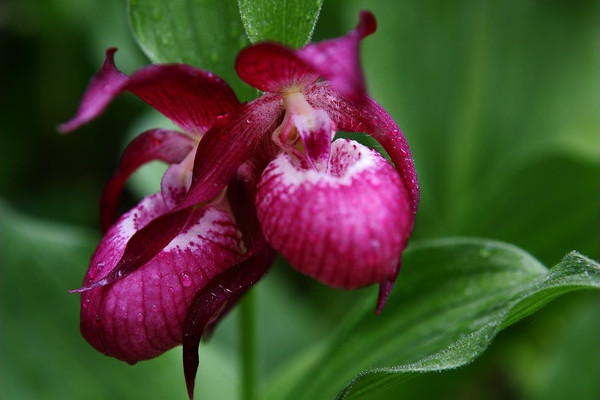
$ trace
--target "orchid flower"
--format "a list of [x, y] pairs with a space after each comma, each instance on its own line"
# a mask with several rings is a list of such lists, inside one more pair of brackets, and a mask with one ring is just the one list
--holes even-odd
[[[202, 136], [219, 117], [238, 108], [239, 102], [227, 84], [212, 74], [184, 65], [163, 65], [146, 67], [129, 76], [118, 71], [113, 60], [115, 49], [109, 49], [103, 66], [90, 83], [75, 117], [60, 127], [63, 132], [69, 132], [98, 116], [115, 96], [124, 91], [131, 91], [171, 119], [183, 132], [164, 129], [154, 129], [143, 133], [133, 140], [124, 152], [119, 170], [104, 188], [101, 205], [101, 225], [106, 232], [91, 261], [84, 283], [98, 286], [93, 290], [81, 290], [81, 330], [84, 337], [99, 351], [131, 363], [154, 357], [182, 342], [182, 325], [195, 294], [218, 274], [232, 267], [241, 259], [243, 248], [241, 235], [225, 197], [218, 198], [209, 206], [195, 209], [180, 220], [184, 226], [175, 233], [175, 238], [156, 244], [163, 231], [156, 219], [173, 210], [185, 195], [190, 184], [196, 150]], [[151, 160], [160, 160], [170, 164], [161, 181], [161, 192], [147, 197], [114, 224], [114, 215], [119, 195], [127, 178], [140, 166]], [[106, 278], [122, 257], [128, 247], [143, 257], [143, 250], [149, 245], [159, 249], [158, 253], [147, 257], [143, 266], [125, 279]], [[129, 239], [144, 227], [154, 225], [149, 237], [141, 236], [137, 242]]]
[[[377, 24], [371, 12], [361, 12], [358, 26], [344, 37], [312, 44], [296, 50], [276, 43], [258, 43], [241, 51], [234, 67], [242, 80], [264, 93], [252, 102], [239, 104], [227, 85], [212, 74], [181, 65], [147, 67], [127, 78], [113, 66], [113, 50], [109, 50], [103, 68], [92, 81], [73, 120], [61, 126], [67, 132], [96, 117], [119, 92], [131, 91], [173, 120], [184, 132], [156, 130], [142, 134], [126, 151], [119, 170], [103, 193], [102, 225], [108, 230], [93, 258], [82, 289], [82, 332], [98, 350], [131, 362], [151, 357], [182, 341], [184, 369], [190, 399], [193, 392], [200, 339], [267, 270], [278, 250], [294, 268], [328, 285], [340, 288], [354, 288], [377, 283], [380, 287], [376, 311], [381, 311], [400, 269], [402, 253], [410, 237], [419, 200], [419, 185], [406, 139], [391, 116], [367, 95], [359, 59], [360, 40], [374, 32]], [[143, 200], [140, 204], [112, 225], [116, 200], [125, 180], [138, 166], [153, 158], [171, 164], [162, 179], [161, 192]], [[393, 163], [356, 141], [335, 138], [337, 131], [363, 132], [377, 139]]]
[[[362, 11], [358, 26], [345, 37], [308, 45], [296, 51], [276, 43], [259, 43], [242, 50], [236, 61], [236, 70], [241, 79], [265, 93], [261, 97], [242, 106], [211, 128], [200, 145], [193, 175], [193, 182], [184, 202], [197, 203], [209, 198], [233, 177], [243, 175], [246, 181], [257, 182], [256, 207], [261, 229], [269, 245], [281, 253], [296, 269], [334, 287], [354, 288], [374, 283], [381, 284], [377, 310], [383, 306], [399, 270], [401, 254], [412, 231], [419, 198], [418, 182], [407, 142], [394, 120], [381, 106], [367, 96], [359, 60], [359, 41], [376, 30], [374, 15]], [[376, 152], [350, 140], [332, 140], [337, 130], [367, 133], [375, 138], [387, 152], [396, 168]]]

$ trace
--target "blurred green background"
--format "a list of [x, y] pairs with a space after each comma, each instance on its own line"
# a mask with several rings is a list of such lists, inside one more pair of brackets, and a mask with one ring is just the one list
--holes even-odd
[[[598, 2], [589, 1], [528, 0], [396, 1], [325, 0], [314, 40], [339, 36], [354, 27], [359, 9], [371, 9], [378, 19], [378, 32], [363, 42], [363, 62], [370, 94], [394, 116], [410, 142], [423, 190], [414, 239], [454, 236], [479, 236], [515, 243], [550, 266], [572, 249], [598, 260], [599, 183], [599, 75]], [[127, 74], [148, 63], [129, 33], [125, 0], [3, 0], [0, 4], [0, 89], [1, 269], [0, 292], [2, 382], [0, 394], [5, 399], [73, 399], [185, 398], [179, 349], [133, 367], [98, 354], [78, 335], [78, 298], [65, 292], [79, 285], [99, 236], [97, 207], [102, 186], [114, 170], [127, 136], [155, 118], [143, 102], [129, 95], [118, 98], [99, 120], [66, 137], [58, 134], [54, 126], [73, 115], [85, 86], [102, 61], [104, 48], [118, 46], [117, 65]], [[599, 398], [599, 305], [596, 293], [569, 295], [502, 333], [484, 356], [468, 367], [441, 374], [427, 374], [372, 395], [376, 398], [525, 399]], [[375, 287], [347, 293], [325, 288], [278, 264], [259, 286], [261, 365], [265, 376], [297, 351], [329, 332], [362, 299], [375, 296]], [[233, 398], [237, 390], [236, 318], [228, 318], [208, 345], [203, 346], [196, 398]], [[139, 196], [140, 176], [124, 202], [132, 204]]]

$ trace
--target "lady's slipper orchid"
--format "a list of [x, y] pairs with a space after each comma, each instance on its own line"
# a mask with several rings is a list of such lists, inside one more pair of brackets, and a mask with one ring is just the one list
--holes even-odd
[[[238, 167], [249, 159], [261, 159], [266, 166], [261, 175], [246, 178], [258, 182], [256, 200], [258, 217], [267, 242], [286, 257], [295, 268], [330, 285], [343, 288], [352, 288], [380, 282], [379, 310], [383, 306], [398, 272], [401, 254], [412, 231], [419, 195], [419, 190], [413, 163], [406, 140], [389, 114], [366, 95], [358, 54], [360, 40], [375, 31], [376, 23], [372, 14], [362, 11], [357, 28], [344, 37], [306, 46], [296, 51], [275, 43], [260, 43], [242, 50], [236, 62], [236, 69], [241, 79], [266, 93], [256, 100], [244, 105], [211, 128], [199, 146], [192, 185], [184, 202], [197, 203], [209, 198], [236, 174], [240, 174]], [[364, 132], [373, 136], [386, 150], [397, 170], [378, 154], [353, 141], [332, 139], [338, 129], [343, 131]], [[216, 159], [221, 154], [229, 154], [225, 164]]]
[[[60, 127], [63, 132], [71, 131], [99, 115], [114, 97], [124, 91], [131, 91], [173, 120], [185, 132], [163, 129], [154, 129], [141, 134], [125, 149], [119, 170], [106, 186], [102, 195], [101, 224], [106, 232], [91, 261], [81, 299], [81, 330], [84, 337], [99, 351], [131, 363], [156, 356], [182, 342], [183, 322], [196, 293], [220, 273], [234, 266], [242, 257], [242, 238], [231, 212], [227, 199], [222, 196], [207, 207], [196, 208], [189, 213], [180, 214], [179, 222], [184, 227], [166, 235], [175, 237], [163, 240], [164, 231], [159, 218], [173, 210], [184, 197], [190, 184], [196, 148], [202, 136], [219, 117], [236, 109], [240, 105], [229, 86], [213, 74], [183, 65], [148, 66], [128, 77], [116, 69], [113, 60], [115, 49], [109, 49], [103, 67], [92, 80], [75, 117]], [[147, 197], [113, 224], [117, 200], [127, 178], [141, 165], [152, 160], [161, 160], [170, 164], [162, 179], [161, 192]], [[143, 266], [122, 279], [128, 273], [110, 274], [127, 250], [136, 254]], [[137, 236], [137, 241], [129, 239], [144, 228], [153, 225], [146, 236]]]
[[[359, 60], [359, 42], [376, 30], [376, 21], [370, 12], [361, 12], [358, 27], [345, 36], [294, 50], [276, 43], [259, 43], [240, 51], [235, 69], [243, 81], [264, 92], [261, 97], [240, 105], [227, 85], [214, 75], [182, 65], [150, 66], [128, 77], [117, 70], [112, 60], [114, 50], [109, 50], [103, 68], [91, 82], [75, 118], [61, 126], [67, 132], [96, 117], [117, 94], [126, 90], [134, 93], [173, 120], [185, 133], [157, 129], [140, 135], [126, 151], [119, 170], [103, 193], [102, 226], [108, 230], [91, 263], [82, 291], [82, 330], [90, 342], [103, 352], [131, 362], [153, 356], [182, 341], [186, 381], [191, 399], [198, 360], [197, 348], [201, 337], [264, 273], [272, 262], [275, 249], [283, 254], [294, 268], [336, 288], [354, 288], [379, 282], [380, 286], [377, 313], [382, 309], [398, 273], [403, 252], [413, 227], [419, 199], [418, 182], [407, 142], [391, 116], [367, 95]], [[163, 177], [160, 193], [148, 197], [112, 226], [116, 200], [127, 177], [142, 164], [155, 158], [172, 164]], [[394, 166], [375, 151], [351, 140], [334, 139], [338, 130], [370, 134], [384, 147]]]

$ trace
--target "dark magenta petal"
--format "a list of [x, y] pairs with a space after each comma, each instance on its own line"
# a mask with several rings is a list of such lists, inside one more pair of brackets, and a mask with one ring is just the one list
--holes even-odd
[[[230, 214], [217, 208], [206, 208], [194, 211], [186, 225], [170, 244], [152, 259], [130, 275], [110, 285], [93, 289], [82, 294], [81, 323], [82, 334], [91, 345], [103, 353], [131, 363], [154, 357], [181, 343], [183, 321], [196, 292], [215, 276], [235, 264], [240, 256], [240, 235]], [[127, 242], [132, 234], [168, 210], [159, 193], [146, 198], [111, 227], [100, 243], [92, 259], [85, 280], [94, 280], [109, 272], [119, 261], [124, 253]]]
[[69, 132], [96, 118], [117, 95], [125, 91], [130, 91], [168, 117], [186, 132], [199, 135], [205, 132], [219, 116], [232, 111], [238, 107], [239, 103], [232, 89], [221, 79], [212, 73], [181, 64], [163, 65], [150, 65], [139, 70], [129, 77], [116, 68], [113, 58], [116, 49], [107, 49], [105, 61], [101, 69], [92, 79], [84, 94], [77, 113], [74, 118], [58, 127], [61, 132]]
[[315, 82], [319, 78], [319, 73], [297, 56], [294, 50], [279, 44], [266, 42], [257, 44], [244, 49], [239, 54], [237, 58], [235, 67], [237, 72], [241, 79], [252, 86], [257, 88], [264, 92], [276, 93], [286, 89], [296, 88], [300, 88]]
[[114, 64], [113, 58], [116, 48], [111, 48], [106, 51], [104, 64], [101, 68], [91, 80], [86, 90], [80, 103], [78, 111], [74, 118], [64, 123], [59, 126], [59, 132], [66, 133], [72, 131], [95, 118], [101, 113], [117, 94], [121, 93], [129, 78], [124, 74], [118, 70]]
[[278, 95], [268, 94], [241, 106], [237, 111], [222, 118], [207, 132], [200, 142], [197, 149], [191, 186], [186, 197], [178, 207], [182, 208], [204, 203], [210, 200], [220, 193], [234, 176], [241, 164], [251, 158], [256, 151], [258, 144], [263, 140], [265, 136], [273, 131], [281, 121], [282, 109], [282, 101]]
[[338, 38], [308, 45], [296, 51], [296, 55], [309, 65], [323, 77], [329, 80], [333, 88], [342, 96], [356, 102], [362, 102], [366, 96], [366, 90], [360, 62], [359, 49], [360, 41], [366, 36], [374, 32], [376, 28], [376, 20], [371, 12], [361, 11], [359, 22], [356, 28], [345, 36]]
[[139, 229], [136, 229], [128, 241], [122, 256], [116, 265], [105, 275], [100, 279], [90, 278], [85, 282], [83, 287], [70, 292], [77, 293], [85, 292], [100, 287], [108, 285], [131, 274], [153, 258], [171, 242], [181, 231], [188, 222], [193, 212], [192, 206], [158, 216]]
[[185, 379], [189, 398], [193, 400], [193, 394], [196, 374], [199, 361], [198, 351], [200, 339], [207, 328], [211, 327], [233, 305], [238, 302], [245, 292], [261, 278], [274, 261], [275, 253], [266, 243], [263, 237], [259, 234], [254, 240], [250, 248], [238, 264], [215, 277], [197, 293], [188, 311], [183, 327], [183, 362]]
[[105, 186], [101, 197], [101, 227], [105, 231], [114, 223], [117, 203], [124, 184], [130, 175], [142, 165], [154, 160], [159, 160], [171, 164], [181, 162], [194, 147], [196, 141], [188, 136], [176, 131], [165, 129], [154, 129], [141, 134], [132, 141], [125, 150], [122, 156], [119, 168], [115, 174]]

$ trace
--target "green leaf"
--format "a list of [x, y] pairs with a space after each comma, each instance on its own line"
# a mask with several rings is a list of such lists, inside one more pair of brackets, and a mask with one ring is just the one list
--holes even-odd
[[234, 64], [238, 51], [247, 44], [243, 29], [235, 2], [218, 0], [128, 0], [130, 24], [137, 42], [153, 63], [185, 63], [214, 72], [223, 78], [243, 97], [253, 92], [239, 80], [234, 71]]
[[404, 268], [390, 299], [380, 316], [374, 316], [372, 301], [354, 312], [353, 318], [326, 342], [303, 354], [274, 380], [270, 398], [289, 398], [302, 399], [335, 397], [337, 392], [340, 399], [366, 398], [375, 389], [388, 384], [401, 382], [415, 372], [439, 371], [460, 367], [472, 361], [486, 349], [500, 330], [527, 316], [554, 298], [570, 291], [600, 287], [600, 266], [595, 262], [574, 252], [567, 255], [560, 263], [550, 270], [527, 253], [513, 246], [498, 242], [473, 239], [449, 239], [426, 242], [413, 246], [405, 255]]
[[306, 44], [311, 37], [322, 6], [323, 0], [289, 0], [285, 1], [273, 0], [239, 0], [239, 8], [244, 27], [248, 37], [252, 43], [263, 41], [276, 41], [297, 48]]

